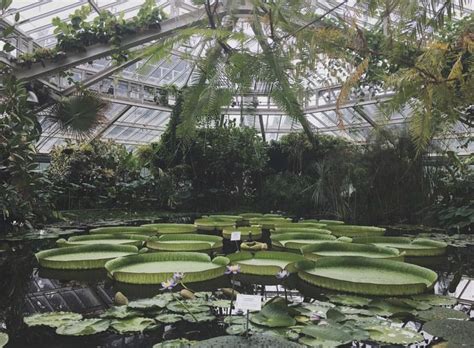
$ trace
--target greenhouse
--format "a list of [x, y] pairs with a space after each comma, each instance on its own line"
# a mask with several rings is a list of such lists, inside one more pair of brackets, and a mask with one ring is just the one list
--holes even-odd
[[474, 347], [474, 0], [0, 0], [0, 348], [33, 347], [171, 348], [186, 347]]

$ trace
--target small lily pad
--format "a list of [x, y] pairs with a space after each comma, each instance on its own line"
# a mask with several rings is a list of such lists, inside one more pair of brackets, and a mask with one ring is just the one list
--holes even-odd
[[269, 301], [265, 304], [260, 312], [256, 314], [250, 315], [250, 321], [255, 324], [264, 326], [269, 327], [286, 327], [290, 326], [295, 325], [296, 321], [288, 313], [288, 308], [284, 299], [276, 297]]
[[474, 341], [474, 321], [467, 321], [447, 319], [442, 319], [440, 320], [435, 320], [427, 322], [423, 326], [423, 330], [428, 333], [434, 336], [442, 338], [445, 340], [449, 341], [450, 346], [452, 345], [453, 347], [464, 346], [469, 347]]
[[245, 324], [246, 322], [246, 318], [242, 316], [228, 316], [224, 318], [224, 323], [232, 325], [241, 324]]
[[325, 348], [332, 348], [337, 347], [342, 344], [341, 343], [337, 341], [325, 340], [320, 339], [311, 337], [302, 337], [297, 341], [300, 343], [310, 347]]
[[331, 302], [333, 303], [340, 304], [353, 307], [363, 307], [367, 306], [370, 302], [371, 300], [367, 298], [359, 296], [351, 295], [342, 295], [336, 294], [338, 295], [326, 295]]
[[146, 310], [150, 310], [158, 308], [164, 308], [169, 304], [170, 300], [166, 298], [158, 297], [154, 297], [156, 298], [141, 299], [129, 302], [128, 307], [132, 309]]
[[186, 301], [186, 303], [174, 302], [170, 303], [165, 307], [169, 310], [173, 312], [180, 313], [190, 313], [188, 312], [194, 313], [207, 312], [209, 311], [209, 307], [202, 304], [198, 302], [199, 303], [194, 303], [190, 301]]
[[86, 319], [82, 320], [74, 321], [69, 321], [55, 330], [58, 335], [75, 336], [80, 336], [91, 335], [105, 331], [109, 328], [110, 322], [109, 320], [99, 319]]
[[0, 333], [0, 348], [4, 347], [8, 342], [9, 341], [9, 337], [7, 333], [1, 332]]
[[155, 322], [153, 319], [149, 318], [137, 317], [139, 318], [134, 318], [121, 320], [117, 320], [113, 321], [110, 325], [114, 330], [121, 334], [125, 333], [136, 332], [142, 332], [148, 328], [155, 324]]
[[215, 316], [209, 313], [196, 313], [192, 315], [190, 314], [188, 314], [184, 315], [183, 319], [189, 322], [194, 323], [209, 322], [215, 320], [216, 318]]
[[110, 308], [105, 312], [101, 315], [101, 318], [114, 319], [123, 319], [128, 318], [137, 317], [141, 315], [141, 312], [136, 310], [130, 309], [126, 305], [122, 306], [115, 306]]
[[439, 295], [431, 294], [421, 294], [419, 295], [410, 296], [413, 300], [428, 303], [434, 306], [451, 306], [456, 304], [457, 300], [456, 299], [452, 297]]
[[424, 340], [424, 336], [415, 331], [409, 329], [389, 326], [384, 326], [381, 325], [377, 326], [373, 326], [367, 329], [369, 333], [371, 340], [384, 343], [404, 345], [413, 344]]
[[423, 321], [427, 321], [443, 319], [455, 319], [468, 320], [469, 318], [467, 314], [461, 311], [449, 308], [441, 307], [435, 307], [428, 310], [418, 312], [416, 316]]
[[166, 324], [170, 324], [175, 323], [182, 320], [183, 318], [183, 316], [178, 314], [160, 314], [155, 317], [155, 319], [159, 322]]
[[82, 315], [77, 313], [69, 312], [49, 312], [43, 313], [34, 314], [30, 316], [24, 318], [24, 322], [27, 326], [31, 327], [36, 326], [47, 326], [53, 328], [57, 328], [72, 321], [78, 321], [82, 319]]
[[245, 333], [246, 329], [245, 325], [241, 325], [237, 324], [238, 325], [232, 325], [226, 328], [226, 333], [230, 335], [239, 335]]
[[215, 300], [210, 302], [210, 304], [214, 307], [225, 308], [229, 308], [231, 304], [231, 301], [229, 300]]
[[153, 348], [181, 348], [191, 346], [191, 344], [195, 341], [190, 341], [184, 338], [178, 338], [180, 339], [176, 339], [163, 342], [153, 345]]

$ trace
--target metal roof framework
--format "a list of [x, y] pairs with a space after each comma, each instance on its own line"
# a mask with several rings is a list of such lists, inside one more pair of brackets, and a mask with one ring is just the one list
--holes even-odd
[[[97, 128], [91, 138], [111, 139], [126, 146], [130, 149], [158, 140], [165, 129], [171, 112], [171, 107], [157, 104], [156, 96], [160, 87], [172, 84], [181, 87], [188, 83], [194, 72], [194, 63], [188, 57], [199, 57], [205, 48], [203, 41], [194, 37], [186, 44], [175, 48], [171, 57], [143, 68], [143, 61], [135, 59], [118, 66], [114, 65], [109, 57], [113, 52], [112, 46], [100, 45], [89, 47], [86, 53], [68, 55], [65, 61], [36, 66], [30, 69], [18, 69], [17, 76], [23, 79], [38, 78], [60, 95], [70, 95], [76, 89], [58, 72], [67, 71], [73, 74], [73, 79], [96, 91], [110, 103], [106, 115], [106, 121]], [[357, 143], [364, 143], [372, 128], [379, 126], [399, 127], [405, 125], [409, 117], [409, 111], [388, 117], [381, 112], [380, 105], [390, 99], [392, 92], [367, 90], [361, 95], [351, 95], [341, 109], [343, 125], [336, 113], [336, 101], [341, 86], [336, 83], [318, 83], [317, 78], [323, 73], [315, 71], [315, 80], [309, 81], [307, 94], [304, 101], [305, 113], [315, 132], [341, 136]], [[20, 20], [15, 32], [15, 40], [10, 41], [17, 49], [11, 53], [17, 55], [42, 47], [52, 48], [56, 42], [52, 20], [55, 16], [67, 21], [70, 13], [85, 5], [90, 5], [93, 10], [90, 20], [101, 10], [107, 10], [113, 13], [123, 13], [126, 19], [135, 16], [144, 1], [136, 0], [66, 0], [61, 2], [49, 0], [14, 0], [9, 10], [0, 20], [0, 26], [12, 23], [16, 12], [20, 13]], [[268, 96], [268, 86], [255, 86], [254, 94], [236, 98], [234, 104], [223, 110], [224, 120], [232, 121], [239, 125], [251, 126], [261, 131], [262, 124], [266, 140], [277, 140], [283, 135], [300, 130], [301, 126], [278, 108]], [[170, 16], [163, 24], [160, 32], [149, 32], [125, 39], [122, 46], [132, 49], [152, 43], [194, 23], [206, 20], [205, 13], [193, 5], [191, 0], [156, 0], [157, 4]], [[41, 121], [43, 134], [37, 145], [39, 153], [49, 153], [54, 146], [64, 143], [70, 137], [44, 117]], [[334, 16], [345, 18], [351, 15], [360, 25], [371, 26], [377, 22], [353, 0], [335, 10]], [[472, 136], [472, 131], [463, 125], [457, 125], [453, 132], [439, 141], [441, 145], [451, 147], [459, 146], [466, 137]], [[335, 0], [311, 0], [320, 13], [339, 5]], [[474, 11], [472, 2], [463, 9], [465, 15]], [[248, 13], [249, 9], [242, 6], [242, 14]], [[472, 153], [474, 148], [459, 150]], [[253, 106], [257, 99], [258, 107]]]

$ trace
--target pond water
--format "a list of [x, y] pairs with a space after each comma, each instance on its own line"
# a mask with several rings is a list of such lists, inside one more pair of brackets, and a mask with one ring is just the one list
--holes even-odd
[[[88, 315], [100, 313], [111, 306], [116, 290], [110, 282], [102, 280], [79, 281], [75, 280], [65, 281], [41, 277], [38, 271], [34, 254], [38, 250], [54, 247], [54, 238], [44, 238], [36, 241], [32, 240], [27, 242], [19, 240], [14, 242], [12, 251], [1, 253], [0, 275], [4, 283], [0, 289], [4, 302], [0, 305], [1, 317], [10, 327], [19, 328], [9, 332], [12, 340], [9, 347], [23, 347], [34, 343], [36, 347], [87, 347], [91, 346], [112, 347], [147, 347], [157, 342], [157, 338], [149, 335], [137, 335], [126, 337], [114, 334], [107, 334], [93, 339], [83, 338], [76, 340], [64, 340], [52, 334], [44, 344], [38, 341], [38, 337], [44, 337], [38, 334], [37, 330], [24, 329], [21, 324], [23, 315], [39, 312], [58, 311], [71, 311]], [[474, 245], [464, 245], [459, 247], [450, 247], [446, 256], [436, 258], [423, 265], [436, 271], [438, 275], [438, 281], [433, 289], [436, 294], [450, 295], [458, 299], [472, 318], [474, 314], [469, 308], [474, 304]], [[263, 289], [256, 289], [268, 296], [282, 295], [283, 289], [277, 286], [268, 286]], [[217, 328], [208, 328], [201, 338], [223, 334], [222, 327]], [[292, 290], [289, 294], [297, 300], [300, 295]], [[171, 266], [169, 271], [181, 271]], [[172, 332], [167, 335], [172, 338], [177, 332]], [[153, 269], [153, 263], [148, 266]]]

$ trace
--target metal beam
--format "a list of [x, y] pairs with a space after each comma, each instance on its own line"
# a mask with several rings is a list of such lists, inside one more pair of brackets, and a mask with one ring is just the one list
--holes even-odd
[[100, 14], [100, 10], [101, 11], [99, 7], [94, 0], [88, 0], [88, 2], [90, 5], [94, 10], [97, 14]]
[[89, 142], [101, 137], [110, 127], [112, 125], [126, 113], [133, 107], [130, 105], [126, 107], [120, 112], [112, 118], [106, 123], [105, 123], [104, 127], [92, 136], [88, 141]]
[[[36, 79], [42, 76], [53, 74], [84, 63], [104, 57], [109, 56], [121, 49], [128, 49], [145, 44], [151, 41], [162, 39], [170, 36], [178, 31], [189, 27], [207, 19], [205, 9], [201, 9], [161, 22], [161, 30], [151, 30], [124, 38], [119, 49], [109, 44], [98, 44], [88, 47], [85, 52], [71, 53], [59, 62], [47, 62], [44, 67], [40, 64], [36, 64], [30, 69], [26, 67], [25, 68], [15, 67], [15, 74], [19, 80], [29, 80]], [[238, 11], [239, 14], [251, 14], [251, 8], [243, 5]], [[226, 10], [221, 6], [216, 13], [220, 15], [225, 15]]]

